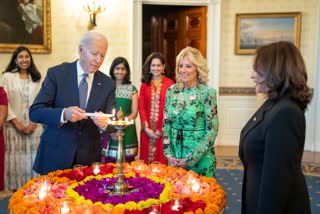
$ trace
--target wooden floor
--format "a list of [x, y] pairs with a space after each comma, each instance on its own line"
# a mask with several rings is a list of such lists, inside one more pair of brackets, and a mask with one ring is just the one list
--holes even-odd
[[[236, 146], [216, 146], [215, 149], [216, 155], [217, 157], [221, 156], [226, 157], [238, 157], [238, 147]], [[313, 152], [305, 151], [303, 157], [303, 162], [311, 163], [320, 164], [320, 152]]]

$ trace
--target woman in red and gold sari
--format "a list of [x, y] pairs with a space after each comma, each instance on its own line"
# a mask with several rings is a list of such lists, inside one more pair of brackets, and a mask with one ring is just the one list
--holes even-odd
[[167, 89], [174, 83], [174, 81], [166, 77], [168, 74], [168, 69], [166, 69], [165, 60], [164, 56], [161, 53], [155, 52], [148, 56], [143, 66], [142, 80], [142, 84], [140, 89], [139, 104], [139, 113], [141, 121], [140, 150], [140, 159], [146, 163], [150, 163], [153, 161], [158, 161], [166, 165], [166, 161], [163, 150], [162, 137], [162, 129], [163, 111], [165, 98]]

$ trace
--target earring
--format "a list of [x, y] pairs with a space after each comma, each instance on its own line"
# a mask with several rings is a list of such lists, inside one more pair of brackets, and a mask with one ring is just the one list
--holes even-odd
[[161, 73], [164, 74], [165, 72], [163, 69]]
[[18, 64], [16, 62], [15, 67], [15, 68], [11, 71], [16, 72], [19, 70]]

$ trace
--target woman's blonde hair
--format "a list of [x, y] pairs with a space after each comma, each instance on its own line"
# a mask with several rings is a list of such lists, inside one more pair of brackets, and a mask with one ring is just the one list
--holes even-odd
[[195, 65], [198, 73], [198, 82], [203, 84], [207, 85], [208, 81], [208, 71], [207, 62], [206, 60], [198, 49], [188, 46], [187, 47], [180, 51], [180, 52], [176, 58], [176, 67], [175, 71], [176, 75], [176, 80], [177, 82], [181, 82], [181, 80], [179, 76], [179, 65], [182, 59], [183, 59], [186, 55], [191, 62], [191, 63]]

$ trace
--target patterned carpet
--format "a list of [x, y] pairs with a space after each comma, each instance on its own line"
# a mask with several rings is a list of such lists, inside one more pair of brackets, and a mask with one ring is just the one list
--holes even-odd
[[[243, 170], [242, 164], [239, 158], [235, 157], [223, 157], [219, 156], [221, 157], [217, 157], [217, 168], [220, 169], [236, 169]], [[303, 163], [302, 169], [305, 175], [314, 176], [320, 176], [320, 164], [308, 163]]]
[[[227, 206], [222, 214], [239, 214], [241, 207], [241, 196], [242, 176], [243, 170], [242, 165], [239, 159], [235, 157], [217, 157], [217, 168], [216, 177], [219, 184], [223, 187], [227, 194]], [[303, 171], [306, 176], [306, 179], [309, 190], [312, 213], [317, 213], [320, 209], [320, 164], [303, 163]], [[12, 195], [12, 191], [2, 191], [0, 194], [0, 214], [7, 214], [8, 199]]]
[[[241, 163], [238, 158], [230, 157], [218, 157], [216, 177], [219, 184], [223, 187], [227, 194], [227, 206], [222, 214], [237, 214], [241, 213], [241, 193], [243, 172], [243, 168]], [[303, 163], [303, 171], [306, 176], [306, 180], [308, 187], [310, 197], [310, 201], [312, 213], [319, 213], [320, 207], [320, 164]]]

